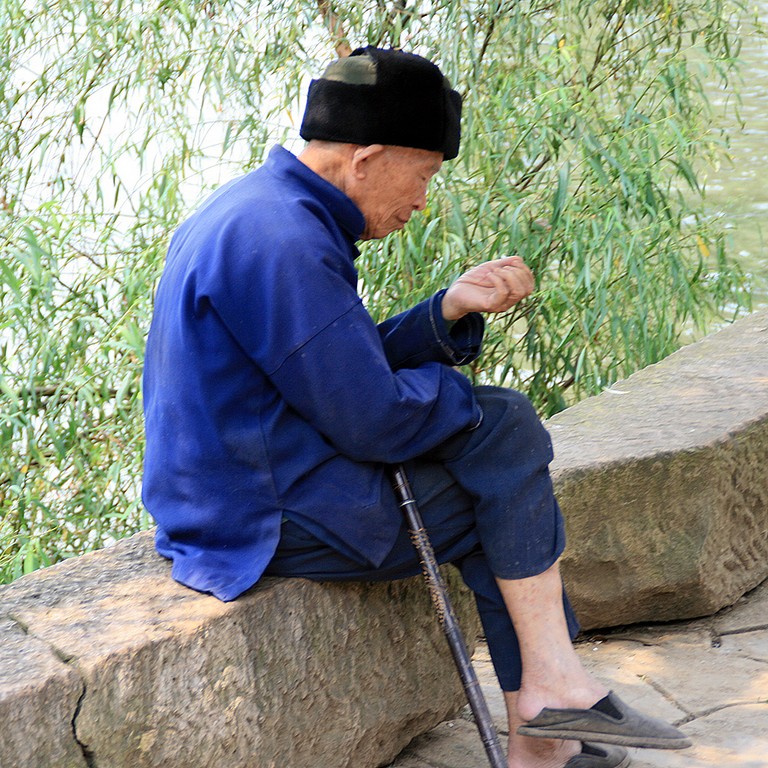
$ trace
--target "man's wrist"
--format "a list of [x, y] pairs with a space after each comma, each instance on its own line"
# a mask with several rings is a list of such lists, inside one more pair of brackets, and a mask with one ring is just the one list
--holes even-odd
[[455, 306], [450, 296], [448, 291], [442, 296], [441, 305], [441, 314], [446, 323], [453, 323], [465, 316], [467, 313]]

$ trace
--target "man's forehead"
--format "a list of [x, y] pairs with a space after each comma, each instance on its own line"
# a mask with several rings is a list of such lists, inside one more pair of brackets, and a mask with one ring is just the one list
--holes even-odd
[[433, 174], [437, 173], [441, 168], [443, 161], [443, 153], [429, 152], [425, 150], [420, 150], [427, 153], [427, 156], [423, 158], [424, 168]]
[[390, 151], [399, 156], [406, 162], [416, 165], [422, 170], [435, 173], [441, 168], [444, 157], [441, 152], [416, 148], [393, 145], [389, 145]]

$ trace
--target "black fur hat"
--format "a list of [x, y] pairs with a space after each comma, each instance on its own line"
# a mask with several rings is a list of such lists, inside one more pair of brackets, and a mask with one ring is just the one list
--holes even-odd
[[457, 157], [460, 139], [461, 98], [435, 64], [420, 56], [396, 50], [368, 47], [355, 50], [350, 56], [336, 60], [327, 67], [322, 77], [311, 82], [300, 134], [305, 140], [316, 139], [365, 145], [380, 144], [403, 146], [442, 152], [446, 160]]

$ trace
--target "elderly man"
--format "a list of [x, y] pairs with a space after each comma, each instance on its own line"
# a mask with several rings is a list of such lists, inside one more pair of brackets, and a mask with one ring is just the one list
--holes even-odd
[[334, 63], [311, 84], [301, 134], [309, 142], [299, 158], [276, 146], [262, 167], [218, 190], [172, 237], [147, 346], [144, 386], [147, 442], [143, 501], [157, 522], [157, 551], [173, 561], [173, 577], [189, 587], [232, 601], [266, 574], [325, 580], [383, 580], [415, 575], [420, 569], [386, 473], [387, 463], [405, 462], [439, 561], [456, 563], [475, 595], [494, 664], [509, 709], [509, 768], [613, 768], [629, 764], [622, 745], [680, 749], [689, 743], [673, 727], [634, 712], [583, 670], [571, 644], [578, 626], [563, 591], [557, 563], [564, 546], [563, 522], [549, 481], [550, 441], [528, 401], [516, 391], [474, 386], [455, 368], [479, 355], [484, 313], [503, 312], [534, 290], [532, 273], [516, 255], [480, 265], [413, 309], [375, 326], [357, 294], [356, 241], [383, 237], [405, 226], [413, 212], [424, 208], [429, 180], [458, 153], [461, 100], [434, 64], [414, 54], [368, 47]]

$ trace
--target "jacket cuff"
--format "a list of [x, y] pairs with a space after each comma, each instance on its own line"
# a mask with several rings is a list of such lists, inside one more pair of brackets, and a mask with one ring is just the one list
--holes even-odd
[[484, 419], [484, 413], [480, 405], [476, 403], [475, 406], [475, 412], [476, 420], [464, 431], [474, 431], [479, 428], [482, 424]]
[[442, 299], [448, 289], [443, 289], [432, 296], [429, 306], [429, 314], [431, 327], [436, 341], [448, 359], [455, 365], [464, 365], [476, 359], [480, 354], [484, 329], [484, 319], [480, 313], [471, 313], [449, 324], [442, 316]]

